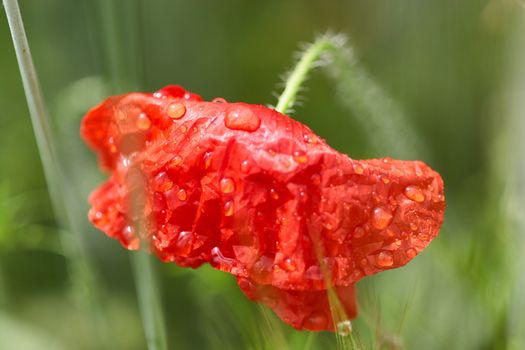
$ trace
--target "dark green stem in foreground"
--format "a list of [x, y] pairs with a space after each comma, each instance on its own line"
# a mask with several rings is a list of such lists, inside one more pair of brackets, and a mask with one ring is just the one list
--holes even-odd
[[68, 258], [70, 277], [73, 283], [74, 291], [84, 298], [85, 306], [91, 314], [91, 322], [97, 329], [98, 338], [104, 338], [105, 332], [105, 319], [101, 316], [99, 292], [96, 287], [95, 276], [89, 260], [82, 243], [81, 232], [82, 222], [78, 220], [76, 213], [78, 199], [73, 195], [76, 193], [72, 185], [65, 176], [58, 154], [49, 117], [34, 65], [17, 0], [3, 0], [4, 9], [6, 13], [18, 63], [32, 123], [54, 212], [61, 224], [71, 232], [59, 229], [63, 253]]
[[58, 160], [47, 112], [34, 66], [17, 0], [3, 0], [3, 2], [9, 25], [17, 58], [35, 135], [43, 166], [46, 178], [50, 188], [50, 193], [55, 204], [62, 204], [62, 200], [60, 194], [59, 178]]

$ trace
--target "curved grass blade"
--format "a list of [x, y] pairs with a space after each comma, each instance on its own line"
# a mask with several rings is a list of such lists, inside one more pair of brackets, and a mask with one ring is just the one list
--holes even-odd
[[75, 210], [78, 207], [74, 203], [79, 200], [73, 196], [76, 192], [64, 174], [63, 168], [58, 155], [50, 120], [39, 83], [26, 35], [19, 6], [17, 0], [2, 0], [5, 9], [26, 96], [32, 123], [55, 215], [60, 223], [70, 230], [73, 234], [63, 230], [59, 230], [62, 249], [69, 262], [69, 272], [76, 294], [83, 296], [85, 305], [92, 319], [90, 323], [96, 327], [97, 341], [98, 345], [107, 344], [106, 321], [101, 312], [101, 291], [97, 288], [96, 277], [82, 242], [81, 229], [82, 225]]

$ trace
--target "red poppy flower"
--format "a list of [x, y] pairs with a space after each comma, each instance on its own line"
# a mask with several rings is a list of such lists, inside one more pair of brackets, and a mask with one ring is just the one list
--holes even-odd
[[[234, 275], [242, 291], [251, 299], [267, 304], [287, 323], [298, 329], [334, 330], [326, 289], [333, 287], [350, 319], [356, 316], [355, 283], [365, 276], [404, 265], [424, 249], [437, 234], [442, 223], [445, 205], [442, 178], [421, 161], [401, 161], [388, 158], [357, 161], [332, 149], [306, 126], [270, 108], [242, 103], [228, 103], [220, 98], [207, 102], [177, 86], [169, 86], [153, 94], [135, 93], [111, 97], [90, 111], [82, 122], [81, 135], [98, 154], [101, 166], [112, 174], [108, 181], [91, 194], [89, 218], [95, 226], [130, 249], [139, 249], [142, 242], [149, 242], [148, 248], [164, 261], [171, 261], [181, 266], [195, 268], [205, 263]], [[140, 196], [143, 204], [138, 211], [133, 208], [133, 196]], [[132, 228], [135, 222], [142, 222], [140, 233]]]

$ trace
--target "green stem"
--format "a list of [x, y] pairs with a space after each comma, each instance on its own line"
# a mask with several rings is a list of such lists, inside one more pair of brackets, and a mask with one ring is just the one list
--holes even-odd
[[[140, 23], [140, 0], [129, 1], [124, 9], [117, 8], [115, 0], [99, 0], [97, 4], [104, 34], [102, 46], [105, 58], [105, 66], [115, 93], [121, 93], [130, 88], [135, 89], [141, 86], [140, 78], [143, 64], [139, 60], [142, 55], [140, 37], [137, 24]], [[139, 306], [147, 344], [149, 350], [164, 350], [168, 348], [166, 331], [158, 283], [150, 256], [143, 252], [131, 252], [130, 257], [136, 287]], [[143, 207], [143, 198], [132, 198], [133, 205], [139, 214]], [[135, 231], [140, 232], [146, 226], [144, 220], [134, 222]], [[130, 33], [134, 33], [132, 41], [125, 45]], [[125, 21], [126, 18], [132, 18], [136, 21]], [[121, 11], [127, 11], [126, 15], [122, 15]], [[142, 242], [147, 246], [150, 242]]]
[[[18, 62], [22, 80], [32, 121], [37, 143], [44, 169], [45, 175], [49, 185], [51, 194], [56, 193], [55, 190], [59, 190], [57, 175], [58, 174], [56, 149], [53, 140], [48, 116], [32, 59], [19, 7], [17, 0], [3, 0], [3, 2], [9, 25]], [[58, 199], [54, 202], [60, 202]]]
[[301, 56], [299, 61], [293, 70], [289, 75], [286, 81], [285, 88], [280, 96], [275, 110], [281, 113], [287, 113], [294, 105], [296, 101], [296, 97], [299, 91], [301, 86], [306, 79], [310, 70], [314, 68], [322, 55], [328, 51], [333, 50], [336, 46], [331, 36], [322, 36], [308, 47]]
[[[81, 233], [82, 224], [76, 211], [78, 198], [73, 197], [75, 192], [72, 185], [64, 175], [53, 134], [50, 120], [39, 83], [26, 35], [18, 2], [17, 0], [2, 0], [8, 21], [30, 114], [32, 124], [54, 212], [58, 220], [68, 231], [59, 229], [61, 245], [69, 264], [68, 269], [73, 285], [74, 292], [85, 297], [84, 301], [92, 317], [97, 322], [89, 322], [97, 327], [96, 333], [100, 338], [104, 333], [104, 319], [100, 310], [100, 297], [96, 288], [95, 274], [83, 245]], [[101, 343], [104, 340], [97, 338]]]
[[333, 81], [339, 102], [362, 124], [372, 149], [383, 155], [386, 149], [392, 157], [409, 159], [420, 158], [430, 159], [425, 146], [400, 108], [380, 87], [359, 64], [354, 55], [351, 46], [347, 44], [346, 36], [326, 34], [320, 37], [303, 52], [299, 61], [293, 70], [289, 75], [283, 92], [279, 98], [276, 110], [282, 113], [288, 113], [296, 101], [296, 97], [311, 70], [316, 67], [323, 67]]
[[158, 283], [154, 275], [154, 270], [152, 264], [151, 257], [145, 252], [139, 251], [133, 253], [131, 259], [139, 300], [139, 306], [142, 317], [145, 331], [148, 350], [163, 350], [168, 348], [162, 309], [158, 291], [156, 287]]

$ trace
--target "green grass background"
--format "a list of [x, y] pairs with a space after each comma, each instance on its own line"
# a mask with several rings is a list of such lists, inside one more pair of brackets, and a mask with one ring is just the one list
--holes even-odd
[[[52, 211], [5, 16], [0, 14], [0, 349], [145, 349], [146, 345], [128, 254], [119, 244], [91, 228], [85, 217], [87, 193], [103, 180], [90, 153], [78, 138], [79, 121], [86, 110], [114, 91], [152, 91], [168, 84], [179, 84], [210, 99], [219, 96], [231, 101], [276, 104], [273, 92], [281, 92], [279, 76], [293, 65], [292, 55], [300, 44], [329, 29], [348, 36], [367, 79], [364, 83], [343, 69], [312, 73], [302, 106], [296, 107], [294, 117], [307, 124], [334, 147], [356, 159], [387, 156], [423, 159], [444, 176], [447, 205], [444, 229], [427, 250], [403, 268], [367, 278], [358, 284], [361, 315], [353, 322], [357, 346], [368, 349], [525, 349], [525, 241], [523, 237], [523, 146], [525, 102], [525, 33], [523, 3], [517, 0], [390, 0], [328, 1], [272, 0], [261, 1], [75, 0], [23, 0], [21, 7], [32, 51], [70, 185], [64, 189], [77, 200], [73, 209], [82, 231], [74, 234], [58, 223]], [[230, 276], [207, 267], [193, 271], [155, 262], [170, 349], [336, 349], [336, 338], [330, 333], [297, 332], [274, 318], [267, 310], [246, 300]], [[382, 98], [372, 101], [367, 94], [370, 83], [391, 99], [390, 105]], [[72, 237], [87, 259], [73, 255], [62, 237]], [[384, 120], [371, 119], [366, 113], [372, 102]]]

